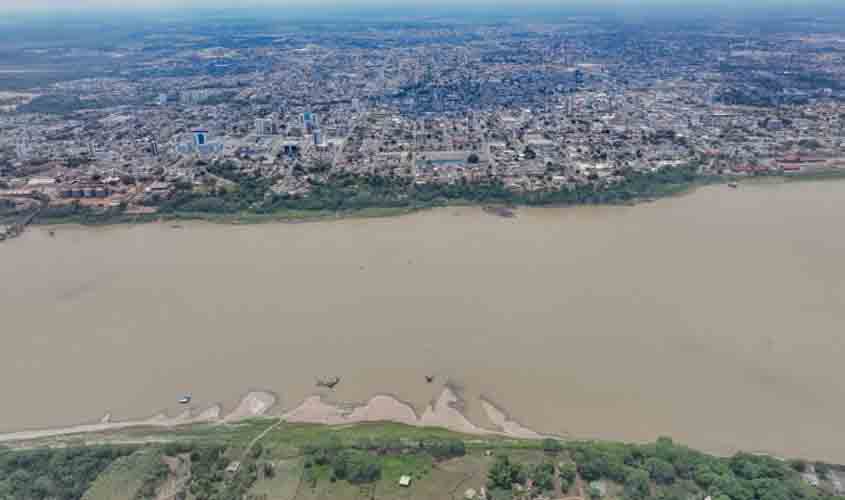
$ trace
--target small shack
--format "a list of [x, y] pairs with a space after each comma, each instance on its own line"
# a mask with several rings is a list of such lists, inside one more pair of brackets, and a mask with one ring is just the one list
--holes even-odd
[[409, 487], [412, 479], [410, 475], [402, 475], [399, 480], [399, 485], [403, 487]]
[[225, 470], [225, 474], [230, 477], [236, 475], [240, 468], [241, 464], [239, 461], [233, 461], [227, 466]]

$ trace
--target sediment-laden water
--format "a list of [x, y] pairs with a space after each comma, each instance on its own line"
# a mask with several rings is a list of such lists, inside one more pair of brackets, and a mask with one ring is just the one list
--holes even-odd
[[639, 206], [520, 210], [516, 219], [503, 219], [472, 208], [434, 210], [400, 218], [243, 226], [203, 224], [155, 224], [97, 229], [58, 226], [55, 238], [37, 226], [0, 249], [0, 432], [96, 421], [108, 411], [114, 419], [144, 417], [164, 408], [175, 413], [177, 397], [191, 392], [195, 409], [221, 402], [230, 409], [249, 389], [270, 390], [279, 396], [279, 414], [316, 391], [315, 377], [342, 377], [331, 399], [361, 402], [378, 393], [390, 393], [422, 410], [448, 380], [462, 389], [470, 420], [490, 426], [477, 396], [483, 396], [535, 431], [579, 436], [642, 441], [664, 434], [709, 451], [751, 450], [845, 462], [845, 339], [845, 181], [705, 188], [690, 195]]

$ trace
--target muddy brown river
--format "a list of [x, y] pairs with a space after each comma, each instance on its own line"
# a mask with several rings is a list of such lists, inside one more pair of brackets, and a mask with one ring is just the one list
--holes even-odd
[[58, 227], [54, 238], [42, 227], [31, 227], [21, 238], [0, 245], [0, 432], [95, 421], [108, 411], [117, 419], [147, 416], [161, 410], [176, 411], [178, 396], [191, 392], [196, 409], [220, 402], [229, 407], [250, 389], [271, 390], [280, 397], [279, 412], [315, 392], [315, 377], [342, 376], [333, 400], [358, 402], [378, 393], [391, 393], [421, 409], [448, 380], [462, 390], [470, 419], [488, 426], [477, 397], [487, 397], [533, 430], [576, 437], [647, 441], [663, 434], [705, 450], [726, 454], [739, 449], [845, 462], [845, 181], [708, 187], [690, 195], [639, 206], [519, 210], [517, 219], [498, 218], [475, 208], [440, 209], [398, 218], [242, 226], [187, 223], [180, 229], [161, 224], [100, 228]]

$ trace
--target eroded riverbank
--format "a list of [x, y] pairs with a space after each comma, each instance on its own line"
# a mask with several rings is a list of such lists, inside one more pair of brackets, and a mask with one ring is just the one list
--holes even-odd
[[254, 391], [244, 396], [232, 411], [224, 414], [220, 404], [203, 409], [189, 407], [172, 417], [162, 412], [149, 418], [133, 420], [113, 421], [110, 414], [106, 414], [99, 422], [47, 429], [0, 433], [0, 442], [13, 442], [32, 441], [61, 436], [115, 431], [136, 428], [172, 428], [195, 424], [221, 424], [238, 423], [250, 418], [276, 416], [284, 422], [295, 423], [310, 423], [328, 425], [346, 425], [373, 422], [390, 422], [421, 427], [437, 427], [465, 434], [503, 436], [524, 439], [540, 439], [542, 435], [522, 426], [489, 401], [481, 400], [492, 429], [473, 424], [462, 412], [461, 408], [464, 403], [452, 387], [446, 386], [441, 391], [439, 396], [427, 406], [422, 414], [417, 414], [413, 406], [393, 396], [381, 394], [372, 397], [367, 402], [358, 404], [329, 402], [322, 395], [313, 395], [289, 410], [275, 408], [278, 398], [272, 392]]

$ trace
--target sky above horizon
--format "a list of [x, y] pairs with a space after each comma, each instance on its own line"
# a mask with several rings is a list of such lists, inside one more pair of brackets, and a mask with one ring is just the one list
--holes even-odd
[[240, 0], [236, 2], [231, 0], [0, 0], [0, 12], [32, 12], [101, 10], [126, 11], [141, 9], [230, 8], [292, 8], [310, 10], [328, 9], [371, 8], [387, 7], [392, 9], [433, 7], [444, 8], [501, 8], [526, 6], [535, 7], [559, 7], [563, 10], [568, 7], [625, 8], [652, 8], [657, 7], [681, 10], [688, 8], [716, 7], [721, 8], [774, 8], [806, 11], [810, 15], [815, 5], [838, 5], [840, 0], [630, 0]]
[[[76, 9], [108, 9], [112, 10], [149, 9], [172, 9], [206, 7], [215, 8], [286, 7], [315, 9], [336, 7], [345, 8], [360, 6], [369, 7], [388, 6], [392, 7], [411, 6], [446, 6], [450, 5], [471, 6], [481, 6], [518, 5], [523, 2], [516, 0], [396, 0], [392, 1], [388, 0], [240, 0], [236, 2], [229, 0], [0, 0], [0, 10], [14, 10], [19, 11], [53, 9], [71, 10]], [[552, 5], [562, 3], [583, 4], [583, 0], [530, 0], [525, 3]], [[599, 0], [591, 3], [606, 5], [620, 2], [619, 0]]]

